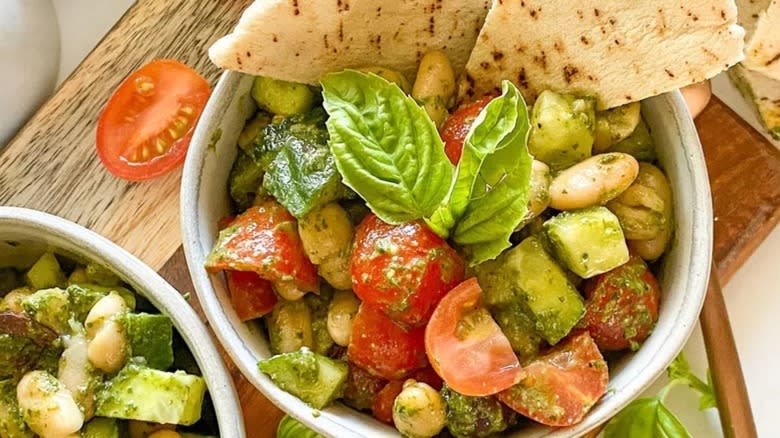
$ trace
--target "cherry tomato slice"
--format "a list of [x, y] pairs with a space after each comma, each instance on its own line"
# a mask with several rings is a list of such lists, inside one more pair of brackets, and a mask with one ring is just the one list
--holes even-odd
[[457, 164], [461, 157], [464, 142], [475, 120], [484, 107], [495, 97], [486, 95], [485, 97], [459, 107], [450, 117], [446, 119], [440, 130], [441, 136], [445, 144], [445, 152], [447, 156], [453, 164]]
[[372, 406], [372, 413], [375, 418], [380, 421], [387, 424], [392, 425], [393, 423], [392, 409], [395, 398], [399, 395], [403, 388], [404, 380], [394, 380], [387, 383], [377, 395]]
[[149, 179], [168, 172], [183, 162], [196, 124], [211, 92], [208, 82], [193, 69], [175, 60], [155, 60], [135, 71], [122, 82], [108, 101], [98, 120], [96, 143], [98, 155], [107, 169], [117, 177], [135, 181]]
[[424, 330], [420, 328], [407, 332], [397, 325], [382, 312], [366, 303], [362, 303], [353, 321], [351, 342], [348, 347], [348, 357], [350, 361], [365, 369], [374, 375], [390, 380], [403, 378], [413, 371], [424, 367], [427, 363], [424, 345]]
[[660, 291], [658, 283], [646, 264], [640, 257], [633, 255], [627, 263], [608, 272], [588, 280], [585, 286], [586, 311], [578, 326], [589, 332], [601, 351], [631, 349], [637, 350], [639, 346], [650, 334], [658, 318]]
[[464, 263], [455, 251], [442, 239], [421, 222], [392, 225], [385, 223], [373, 214], [368, 214], [356, 230], [355, 247], [352, 253], [350, 264], [354, 292], [365, 302], [378, 308], [404, 327], [420, 327], [426, 323], [440, 299], [464, 278]]
[[490, 314], [481, 302], [481, 289], [475, 278], [471, 278], [459, 285], [444, 297], [435, 310], [425, 330], [425, 347], [430, 362], [434, 369], [449, 387], [462, 394], [473, 396], [485, 396], [497, 393], [512, 386], [522, 376], [523, 370], [508, 340]]
[[261, 278], [255, 272], [226, 271], [225, 275], [233, 306], [239, 319], [244, 322], [261, 317], [271, 312], [277, 301], [277, 297], [272, 288], [270, 282]]
[[535, 421], [550, 426], [564, 427], [579, 423], [591, 408], [606, 392], [608, 377], [607, 365], [593, 340], [587, 332], [581, 332], [566, 338], [553, 348], [524, 367], [525, 377], [516, 385], [498, 394], [498, 398], [515, 411]]
[[215, 272], [223, 270], [248, 271], [255, 272], [262, 278], [271, 282], [292, 280], [300, 290], [308, 292], [319, 292], [319, 279], [316, 268], [306, 257], [297, 229], [297, 221], [285, 208], [275, 201], [269, 200], [258, 206], [251, 207], [233, 220], [228, 227], [221, 231], [216, 245], [207, 258], [206, 267], [209, 271]]

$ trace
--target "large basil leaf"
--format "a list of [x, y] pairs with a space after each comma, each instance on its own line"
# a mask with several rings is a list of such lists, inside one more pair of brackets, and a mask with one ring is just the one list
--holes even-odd
[[322, 79], [324, 106], [330, 116], [327, 123], [330, 140], [329, 144], [344, 182], [362, 197], [373, 212], [384, 221], [390, 223], [401, 223], [430, 216], [446, 195], [451, 184], [453, 169], [444, 152], [443, 144], [434, 125], [423, 108], [397, 86], [375, 75], [348, 70], [328, 75]]
[[658, 397], [652, 398], [643, 398], [635, 400], [622, 410], [608, 422], [604, 430], [604, 438], [622, 438], [626, 437], [637, 438], [690, 438], [690, 434], [679, 420], [662, 402]]

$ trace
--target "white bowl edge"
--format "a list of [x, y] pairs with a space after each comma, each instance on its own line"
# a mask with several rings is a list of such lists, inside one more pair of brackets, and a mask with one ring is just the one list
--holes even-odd
[[[665, 259], [659, 279], [664, 286], [660, 318], [654, 332], [639, 351], [617, 362], [610, 371], [610, 391], [578, 425], [562, 429], [553, 429], [540, 426], [525, 428], [512, 435], [516, 437], [575, 437], [591, 431], [610, 418], [651, 384], [661, 374], [682, 348], [693, 330], [705, 296], [712, 250], [712, 210], [709, 183], [697, 133], [679, 92], [674, 92], [643, 101], [643, 113], [652, 130], [662, 166], [669, 176], [673, 187], [677, 233], [670, 252]], [[326, 409], [318, 416], [311, 415], [312, 409], [295, 397], [278, 388], [255, 367], [257, 360], [270, 354], [258, 325], [240, 323], [230, 305], [230, 301], [222, 276], [208, 274], [202, 266], [216, 236], [216, 223], [220, 216], [228, 214], [227, 176], [236, 153], [236, 139], [252, 107], [248, 93], [252, 81], [246, 76], [228, 71], [221, 78], [197, 128], [185, 163], [181, 189], [181, 221], [184, 249], [193, 282], [204, 310], [217, 336], [244, 375], [275, 404], [323, 435], [336, 437], [398, 436], [393, 429], [340, 404]], [[212, 141], [217, 130], [221, 133], [217, 142]]]
[[206, 327], [181, 294], [149, 267], [123, 249], [107, 239], [70, 221], [42, 212], [23, 208], [0, 206], [0, 238], [44, 242], [52, 247], [85, 257], [108, 267], [171, 319], [197, 361], [207, 385], [216, 412], [220, 436], [241, 438], [245, 436], [244, 425], [240, 415], [241, 410], [232, 380]]

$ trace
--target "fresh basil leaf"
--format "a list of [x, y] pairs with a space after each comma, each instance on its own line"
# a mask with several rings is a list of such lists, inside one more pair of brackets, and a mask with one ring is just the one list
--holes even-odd
[[324, 438], [320, 434], [310, 429], [291, 416], [285, 415], [279, 423], [277, 429], [276, 438]]
[[328, 133], [325, 127], [326, 114], [322, 108], [316, 108], [310, 112], [284, 118], [281, 122], [268, 125], [252, 148], [251, 154], [257, 166], [264, 170], [263, 187], [275, 197], [293, 216], [300, 218], [310, 211], [329, 202], [355, 196], [348, 188], [343, 185], [328, 145]]
[[373, 212], [384, 221], [390, 223], [402, 223], [430, 216], [446, 195], [451, 184], [453, 169], [444, 152], [444, 147], [435, 126], [423, 109], [397, 86], [376, 75], [347, 70], [342, 72], [329, 74], [322, 79], [324, 106], [330, 116], [327, 126], [330, 137], [329, 144], [344, 182], [362, 197]]
[[665, 407], [658, 397], [652, 398], [642, 398], [635, 400], [622, 410], [607, 423], [603, 433], [603, 438], [690, 438], [690, 435], [674, 414]]
[[502, 96], [492, 101], [478, 117], [464, 144], [464, 151], [459, 165], [448, 208], [456, 222], [452, 237], [468, 253], [472, 266], [493, 258], [510, 246], [509, 237], [526, 214], [532, 163], [533, 159], [528, 150], [529, 119], [526, 105], [519, 91], [509, 81], [504, 81]]
[[428, 221], [430, 227], [445, 238], [465, 212], [471, 200], [475, 190], [484, 192], [487, 184], [481, 172], [483, 165], [490, 155], [506, 148], [517, 147], [520, 142], [525, 143], [529, 131], [528, 124], [527, 109], [519, 92], [511, 83], [505, 82], [501, 96], [492, 100], [478, 115], [464, 141], [462, 156], [456, 168], [454, 180], [446, 199]]
[[706, 383], [694, 374], [691, 369], [689, 363], [682, 352], [673, 360], [667, 371], [670, 380], [684, 383], [699, 393], [700, 397], [699, 402], [699, 409], [703, 410], [714, 407], [717, 407], [717, 403], [713, 385], [709, 371], [707, 376], [708, 382]]

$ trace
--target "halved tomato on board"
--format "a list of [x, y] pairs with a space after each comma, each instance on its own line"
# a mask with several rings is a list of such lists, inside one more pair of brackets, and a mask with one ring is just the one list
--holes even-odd
[[99, 157], [108, 170], [117, 177], [135, 181], [153, 178], [171, 170], [183, 161], [195, 126], [211, 92], [208, 82], [193, 69], [175, 60], [155, 60], [137, 70], [125, 79], [108, 101], [98, 121], [96, 143]]
[[303, 292], [319, 292], [319, 279], [316, 268], [305, 255], [299, 235], [295, 218], [278, 202], [268, 199], [260, 205], [251, 207], [237, 217], [224, 229], [220, 233], [216, 244], [207, 258], [205, 266], [211, 273], [223, 270], [248, 271], [257, 273], [261, 278], [274, 282], [284, 282], [291, 281]]
[[481, 289], [475, 277], [465, 281], [447, 294], [437, 306], [426, 328], [425, 335], [426, 352], [433, 368], [449, 387], [462, 394], [472, 396], [485, 396], [497, 393], [514, 385], [522, 375], [523, 371], [509, 341], [481, 301]]
[[500, 400], [515, 411], [535, 421], [550, 426], [564, 427], [579, 423], [592, 407], [606, 392], [608, 380], [608, 367], [595, 343], [586, 331], [569, 336], [553, 348], [524, 367], [525, 377], [516, 385], [498, 394]]
[[237, 315], [241, 321], [247, 321], [261, 317], [271, 312], [277, 301], [277, 297], [273, 290], [270, 282], [261, 278], [257, 273], [253, 272], [231, 271], [225, 271], [226, 279], [232, 302]]

